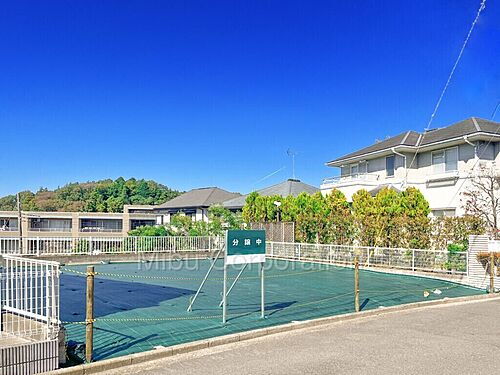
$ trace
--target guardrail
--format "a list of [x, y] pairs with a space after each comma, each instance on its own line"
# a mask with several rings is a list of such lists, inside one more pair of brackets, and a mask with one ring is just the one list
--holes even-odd
[[323, 179], [322, 184], [338, 184], [346, 182], [365, 181], [370, 182], [374, 182], [378, 181], [380, 177], [378, 174], [370, 173], [356, 173], [356, 174], [336, 176]]
[[318, 261], [344, 265], [352, 265], [356, 256], [363, 267], [376, 267], [418, 271], [460, 274], [466, 275], [468, 267], [468, 252], [449, 252], [445, 250], [434, 250], [416, 249], [371, 247], [347, 245], [321, 244], [293, 243], [277, 242], [267, 242], [267, 255], [301, 261]]
[[22, 241], [18, 238], [0, 237], [0, 254], [16, 254], [41, 256], [46, 255], [65, 255], [78, 254], [82, 255], [124, 253], [153, 252], [210, 251], [219, 249], [223, 242], [223, 237], [213, 236], [167, 236], [149, 237], [145, 236], [137, 237], [102, 237], [93, 236], [89, 237], [23, 237]]

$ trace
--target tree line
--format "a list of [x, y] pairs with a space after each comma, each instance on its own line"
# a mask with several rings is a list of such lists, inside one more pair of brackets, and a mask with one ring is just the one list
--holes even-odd
[[[181, 192], [169, 188], [152, 180], [148, 180], [131, 178], [127, 180], [121, 177], [114, 180], [110, 179], [83, 183], [71, 183], [54, 190], [42, 188], [35, 193], [28, 191], [21, 192], [20, 196], [22, 209], [26, 211], [63, 211], [76, 212], [80, 211], [89, 212], [123, 212], [123, 206], [127, 204], [150, 205], [161, 204], [179, 195]], [[15, 194], [0, 198], [0, 210], [12, 211], [17, 209]]]
[[469, 215], [458, 217], [429, 218], [430, 209], [427, 200], [417, 188], [410, 187], [401, 192], [386, 188], [381, 189], [374, 197], [365, 190], [360, 190], [353, 195], [352, 202], [348, 202], [344, 194], [337, 189], [324, 196], [320, 192], [313, 194], [301, 193], [296, 197], [262, 196], [255, 192], [248, 195], [243, 211], [244, 222], [263, 222], [286, 221], [295, 223], [295, 238], [296, 242], [342, 244], [355, 244], [366, 246], [417, 248], [445, 248], [452, 244], [461, 248], [466, 248], [469, 234], [482, 234], [486, 231], [484, 222], [480, 217]]

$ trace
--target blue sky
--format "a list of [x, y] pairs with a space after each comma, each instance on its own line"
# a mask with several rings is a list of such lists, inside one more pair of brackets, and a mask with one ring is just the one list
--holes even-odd
[[[301, 180], [318, 186], [323, 178], [338, 173], [323, 164], [330, 159], [409, 129], [423, 131], [479, 5], [479, 0], [363, 1], [85, 1], [16, 1], [3, 3], [0, 18], [0, 195], [42, 187], [54, 188], [69, 182], [121, 177], [151, 178], [179, 190], [216, 185], [229, 190], [247, 192], [291, 177], [291, 163], [285, 152], [289, 147], [297, 152], [296, 173]], [[500, 97], [500, 2], [489, 1], [478, 23], [432, 126], [442, 126], [472, 116], [489, 118]], [[285, 165], [286, 169], [262, 182], [258, 180]]]

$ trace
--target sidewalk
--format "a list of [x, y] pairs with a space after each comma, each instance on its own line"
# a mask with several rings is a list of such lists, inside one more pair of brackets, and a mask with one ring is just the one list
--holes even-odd
[[407, 311], [278, 334], [238, 343], [215, 347], [151, 362], [105, 372], [110, 375], [195, 374], [205, 375], [238, 374], [371, 374], [493, 374], [498, 372], [500, 362], [500, 298], [460, 304], [445, 305], [411, 311]]

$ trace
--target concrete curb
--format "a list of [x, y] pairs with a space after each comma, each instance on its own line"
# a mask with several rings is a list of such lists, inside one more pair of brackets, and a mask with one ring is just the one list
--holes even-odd
[[328, 317], [290, 323], [217, 337], [211, 339], [203, 340], [157, 349], [96, 362], [53, 371], [45, 374], [64, 375], [81, 375], [94, 374], [121, 367], [169, 357], [178, 354], [196, 351], [202, 349], [244, 341], [273, 334], [318, 326], [355, 320], [360, 320], [364, 318], [373, 317], [394, 313], [440, 306], [454, 304], [472, 303], [492, 299], [500, 299], [499, 294], [486, 294], [481, 295], [451, 298], [446, 298], [439, 300], [418, 302], [402, 305], [387, 307], [355, 313], [350, 313]]

